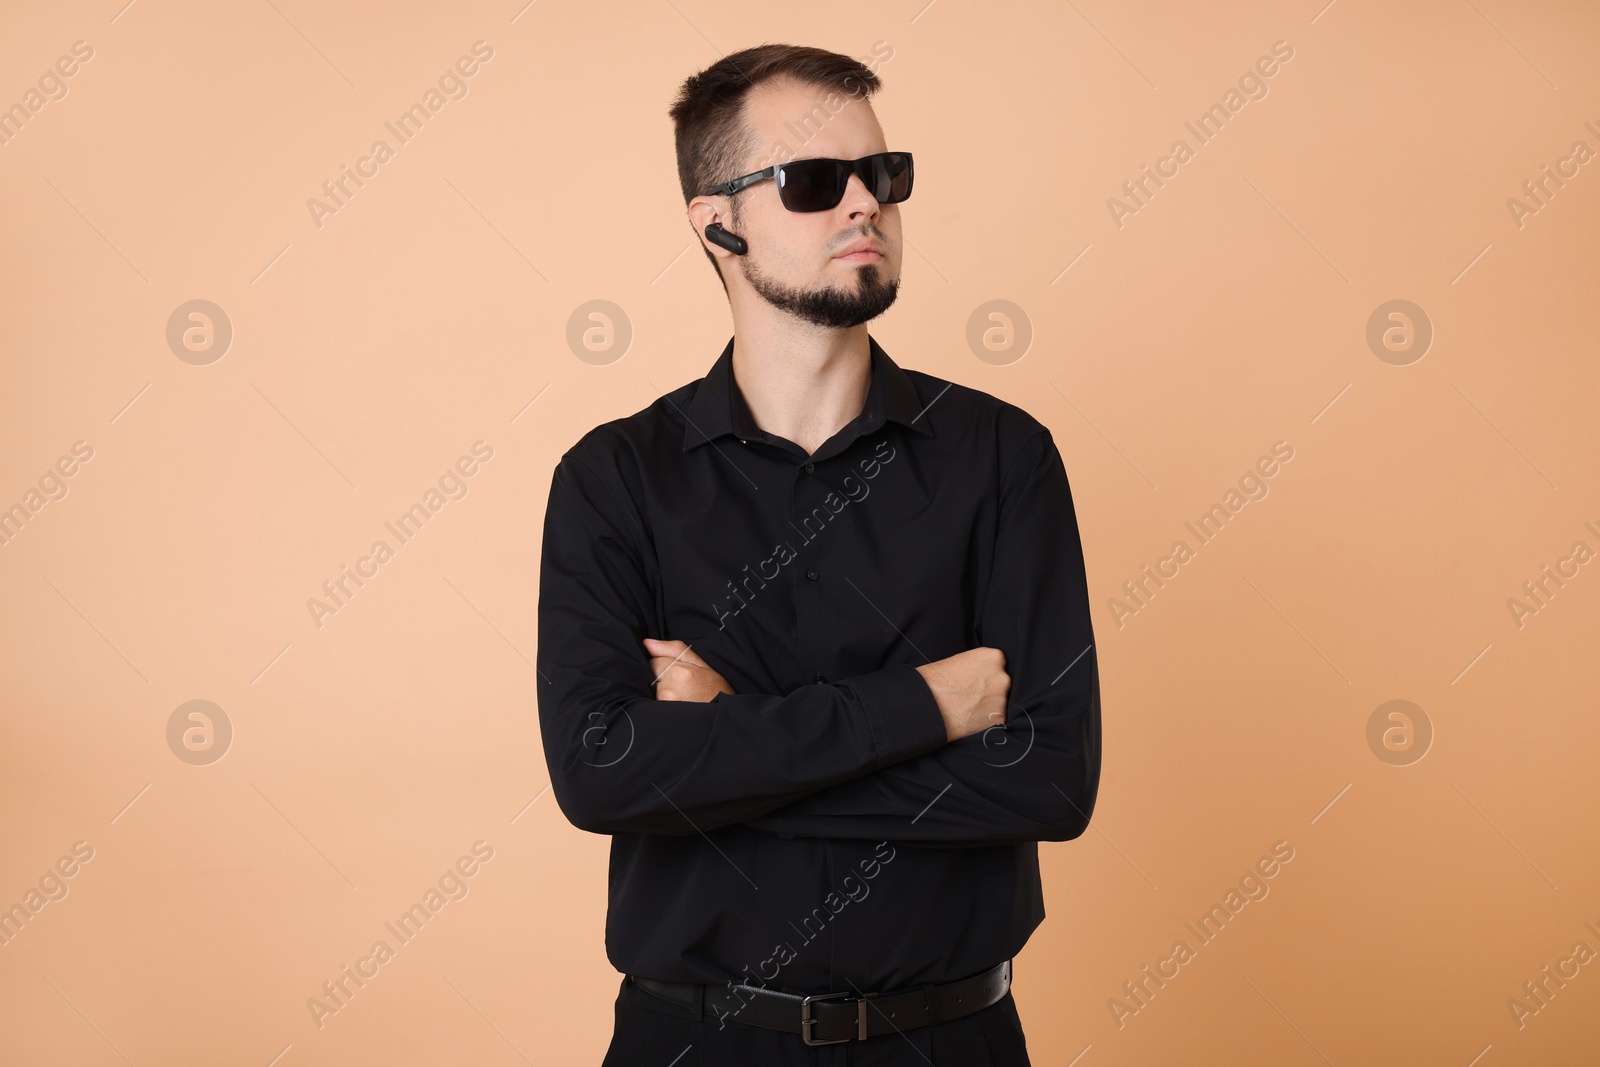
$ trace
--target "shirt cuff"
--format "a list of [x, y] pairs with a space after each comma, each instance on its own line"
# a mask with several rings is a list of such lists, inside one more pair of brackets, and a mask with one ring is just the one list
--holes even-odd
[[936, 699], [920, 672], [911, 664], [900, 664], [845, 680], [861, 701], [868, 721], [875, 748], [875, 769], [894, 764], [930, 752], [948, 741], [948, 733]]

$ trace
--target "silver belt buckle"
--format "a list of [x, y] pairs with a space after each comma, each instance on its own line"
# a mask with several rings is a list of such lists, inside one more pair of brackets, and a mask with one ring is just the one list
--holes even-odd
[[[814, 1040], [811, 1035], [811, 1029], [818, 1020], [811, 1016], [811, 1004], [816, 1001], [849, 997], [849, 992], [835, 992], [808, 996], [803, 998], [801, 1008], [801, 1036], [804, 1043], [810, 1046], [816, 1046], [847, 1042], [850, 1038], [827, 1040]], [[858, 1008], [858, 1037], [864, 1041], [867, 1037], [866, 1028], [866, 1000], [857, 1000]]]

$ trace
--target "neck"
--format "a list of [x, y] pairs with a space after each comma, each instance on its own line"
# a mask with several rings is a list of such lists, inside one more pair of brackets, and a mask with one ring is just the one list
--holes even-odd
[[809, 455], [862, 412], [870, 386], [871, 368], [868, 328], [866, 324], [844, 329], [820, 328], [782, 316], [766, 316], [759, 322], [735, 322], [735, 342], [732, 360], [735, 382], [760, 429], [797, 444]]

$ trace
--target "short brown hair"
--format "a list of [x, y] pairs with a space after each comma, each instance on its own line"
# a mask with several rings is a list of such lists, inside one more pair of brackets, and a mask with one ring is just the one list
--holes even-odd
[[[758, 135], [745, 120], [745, 101], [750, 90], [773, 79], [786, 77], [829, 91], [867, 98], [880, 87], [880, 79], [869, 67], [851, 57], [816, 47], [781, 44], [765, 44], [730, 54], [684, 81], [669, 112], [675, 127], [675, 148], [680, 185], [686, 205], [713, 185], [740, 176], [737, 170], [757, 147]], [[740, 198], [733, 197], [729, 220], [737, 225]], [[722, 278], [715, 255], [703, 248], [708, 259]]]

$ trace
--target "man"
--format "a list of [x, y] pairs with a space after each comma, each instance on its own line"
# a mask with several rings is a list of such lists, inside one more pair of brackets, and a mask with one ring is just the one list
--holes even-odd
[[[539, 608], [538, 695], [542, 738], [557, 803], [576, 827], [612, 836], [606, 951], [623, 978], [606, 1067], [682, 1064], [1028, 1064], [1024, 1035], [1009, 988], [1011, 960], [1044, 917], [1036, 842], [1072, 840], [1086, 830], [1099, 785], [1100, 725], [1097, 667], [1078, 529], [1063, 462], [1048, 429], [1015, 405], [895, 364], [866, 329], [896, 299], [905, 248], [899, 208], [912, 189], [912, 157], [890, 150], [867, 100], [880, 81], [862, 62], [820, 49], [767, 44], [728, 56], [685, 82], [671, 112], [687, 213], [729, 295], [735, 335], [707, 374], [635, 414], [594, 428], [562, 456], [553, 476], [544, 529]], [[779, 142], [798, 125], [814, 131], [793, 159]]]

